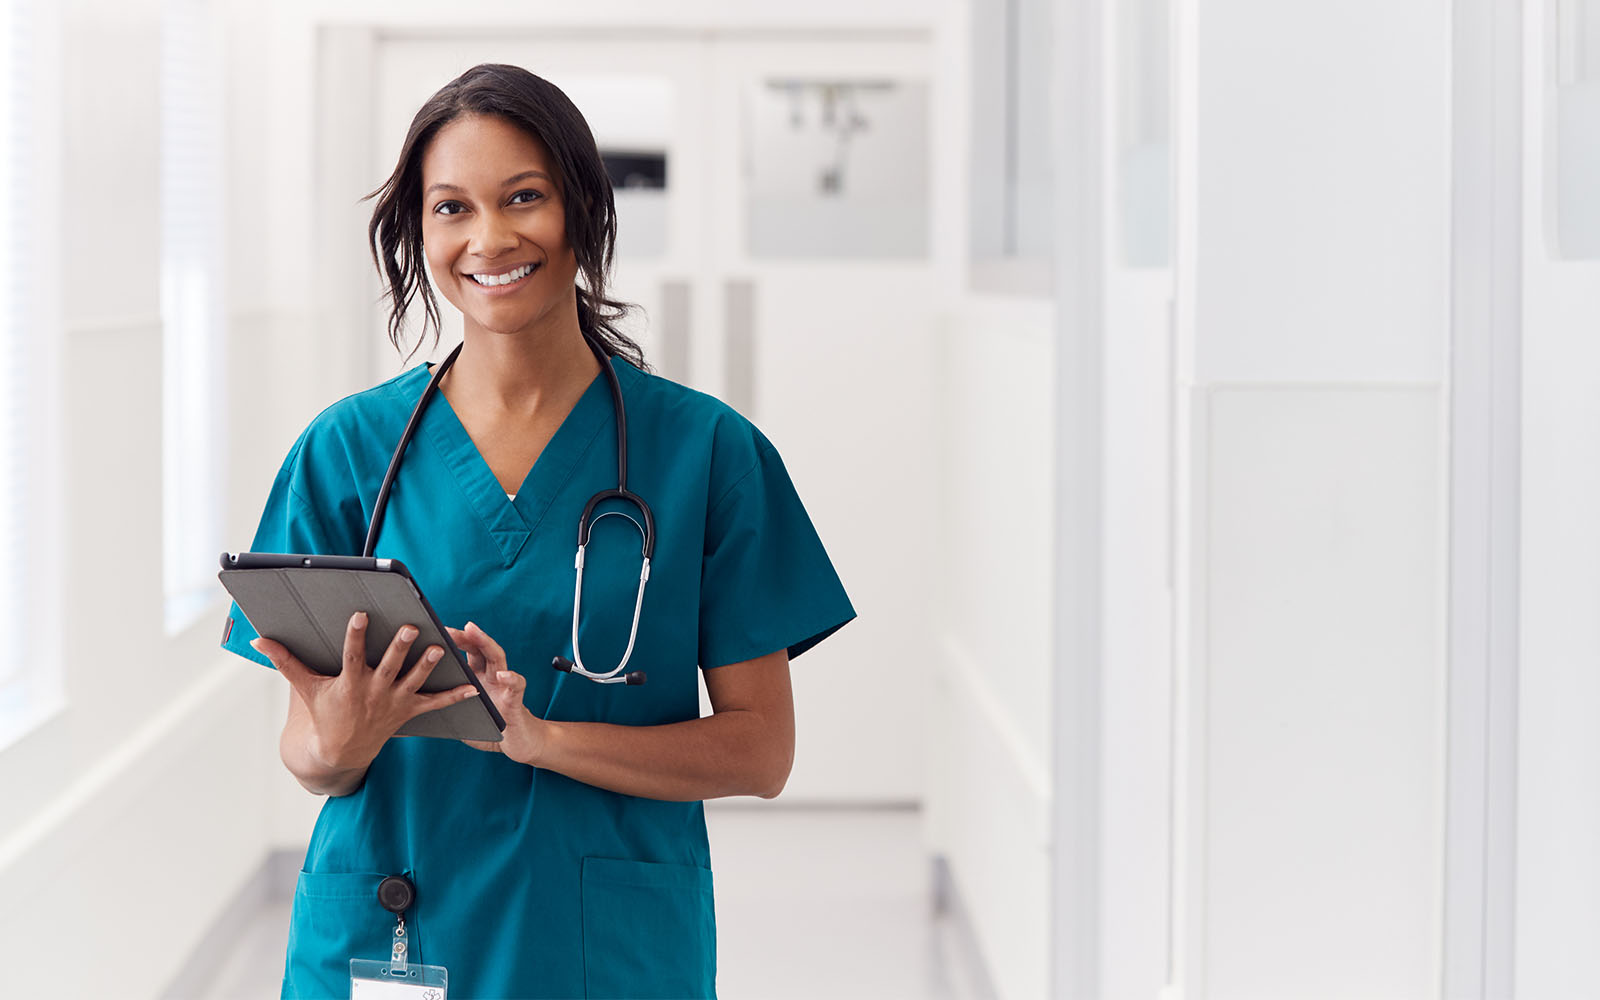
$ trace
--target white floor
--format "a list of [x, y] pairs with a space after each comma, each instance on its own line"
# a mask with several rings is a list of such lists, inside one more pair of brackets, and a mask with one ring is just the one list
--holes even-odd
[[[986, 977], [956, 919], [933, 912], [931, 867], [920, 837], [921, 815], [914, 810], [772, 809], [712, 806], [707, 808], [717, 887], [719, 994], [725, 1000], [797, 1000], [827, 997], [842, 1000], [969, 1000], [990, 995]], [[289, 911], [287, 900], [265, 906], [249, 923], [202, 1000], [267, 1000], [278, 996]]]

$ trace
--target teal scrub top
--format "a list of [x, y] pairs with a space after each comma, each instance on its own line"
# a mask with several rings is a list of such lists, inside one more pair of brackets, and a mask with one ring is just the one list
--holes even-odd
[[[749, 421], [718, 400], [612, 358], [624, 394], [629, 430], [629, 487], [652, 505], [658, 539], [630, 668], [648, 672], [643, 686], [604, 685], [550, 669], [553, 655], [571, 656], [571, 616], [578, 521], [591, 495], [616, 486], [617, 460], [612, 398], [604, 375], [598, 373], [510, 500], [441, 393], [429, 403], [395, 480], [375, 555], [403, 561], [445, 625], [480, 624], [527, 679], [526, 706], [544, 719], [648, 726], [699, 717], [698, 672], [784, 650], [795, 659], [856, 615], [775, 448]], [[284, 997], [348, 997], [350, 958], [387, 959], [395, 920], [375, 899], [379, 880], [397, 872], [412, 878], [418, 894], [406, 917], [411, 962], [446, 966], [451, 998], [715, 996], [715, 930], [710, 857], [702, 803], [659, 801], [614, 793], [450, 740], [397, 737], [384, 745], [355, 793], [327, 799], [316, 822], [293, 902], [283, 989]], [[294, 444], [272, 486], [253, 551], [360, 555], [371, 510], [396, 442], [431, 373], [419, 366], [321, 412]], [[580, 646], [589, 670], [610, 670], [627, 646], [640, 564], [641, 534], [621, 517], [596, 521], [586, 556]], [[248, 644], [256, 635], [235, 604], [225, 648], [270, 667]]]

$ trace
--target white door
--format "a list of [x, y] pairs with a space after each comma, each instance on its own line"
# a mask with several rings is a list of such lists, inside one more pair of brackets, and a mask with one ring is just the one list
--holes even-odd
[[936, 291], [930, 257], [929, 121], [929, 47], [924, 41], [733, 41], [714, 48], [713, 135], [718, 138], [710, 277], [723, 314], [719, 327], [724, 397], [749, 415], [778, 447], [861, 617], [794, 665], [798, 749], [787, 797], [848, 800], [921, 800], [923, 781], [926, 688], [934, 659], [928, 623], [937, 497], [930, 492], [937, 460], [934, 400]]
[[[653, 177], [664, 161], [665, 186], [619, 190], [614, 296], [642, 305], [648, 320], [631, 328], [661, 374], [719, 396], [749, 416], [778, 447], [861, 617], [793, 665], [798, 730], [796, 764], [782, 801], [917, 801], [922, 793], [924, 679], [933, 662], [925, 620], [932, 589], [934, 435], [935, 291], [930, 260], [929, 47], [924, 39], [780, 41], [709, 35], [645, 42], [586, 34], [564, 37], [379, 41], [374, 64], [374, 170], [387, 177], [412, 115], [436, 88], [477, 62], [508, 62], [526, 67], [563, 88], [584, 113], [607, 156], [635, 155]], [[384, 346], [383, 372], [394, 371], [393, 354]], [[459, 338], [459, 328], [446, 332], [445, 349]]]

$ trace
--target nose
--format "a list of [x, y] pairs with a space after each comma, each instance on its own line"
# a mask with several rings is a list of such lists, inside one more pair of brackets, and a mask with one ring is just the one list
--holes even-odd
[[502, 213], [494, 211], [479, 212], [478, 221], [473, 227], [467, 250], [472, 254], [486, 258], [492, 258], [515, 248], [518, 242], [517, 234]]

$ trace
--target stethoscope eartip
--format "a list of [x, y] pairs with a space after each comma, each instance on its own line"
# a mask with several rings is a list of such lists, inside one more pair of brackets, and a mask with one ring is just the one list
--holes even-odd
[[564, 657], [558, 655], [553, 658], [552, 666], [555, 670], [563, 672], [571, 672], [573, 667], [573, 662]]

